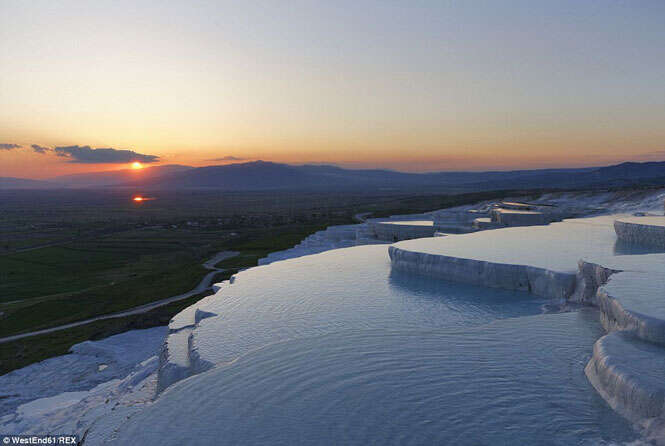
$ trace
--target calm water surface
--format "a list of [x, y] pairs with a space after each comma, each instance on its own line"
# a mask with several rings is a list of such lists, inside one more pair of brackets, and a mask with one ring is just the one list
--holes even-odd
[[218, 363], [215, 368], [172, 386], [150, 407], [136, 415], [121, 427], [117, 442], [139, 441], [143, 444], [191, 444], [193, 437], [203, 444], [440, 444], [473, 445], [541, 444], [552, 445], [590, 444], [621, 444], [637, 438], [629, 425], [609, 408], [588, 383], [583, 371], [596, 339], [603, 334], [594, 310], [542, 315], [543, 302], [527, 294], [458, 285], [390, 273], [385, 246], [344, 249], [241, 272], [237, 282], [222, 292], [209, 309], [219, 315], [203, 321], [194, 338], [204, 357]]

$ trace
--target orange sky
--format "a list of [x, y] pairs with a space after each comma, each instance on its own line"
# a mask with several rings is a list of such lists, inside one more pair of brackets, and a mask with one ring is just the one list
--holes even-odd
[[75, 145], [126, 150], [160, 157], [160, 163], [197, 165], [221, 164], [216, 158], [260, 159], [292, 163], [332, 163], [348, 167], [375, 167], [409, 171], [502, 169], [602, 165], [628, 160], [665, 160], [665, 59], [663, 55], [665, 2], [622, 3], [519, 1], [500, 6], [491, 1], [467, 2], [423, 1], [413, 5], [379, 1], [302, 2], [292, 9], [279, 2], [201, 2], [166, 4], [157, 1], [33, 2], [7, 0], [0, 3], [0, 63], [4, 68], [0, 81], [0, 144], [19, 144], [23, 148], [0, 151], [0, 176], [44, 178], [67, 173], [124, 168], [128, 162], [95, 164], [31, 150], [31, 143], [50, 148]]

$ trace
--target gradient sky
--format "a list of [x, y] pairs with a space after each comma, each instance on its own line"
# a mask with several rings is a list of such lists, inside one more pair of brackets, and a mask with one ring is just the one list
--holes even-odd
[[64, 173], [127, 167], [117, 163], [82, 163], [49, 150], [41, 155], [30, 148], [31, 143], [50, 148], [74, 145], [132, 150], [140, 154], [160, 156], [160, 162], [203, 165], [225, 163], [211, 159], [230, 157], [294, 163], [328, 162], [350, 167], [383, 167], [410, 171], [604, 165], [623, 160], [665, 160], [665, 1], [589, 1], [518, 1], [246, 1], [0, 1], [0, 144], [19, 144], [22, 148], [0, 150], [0, 176], [43, 178]]

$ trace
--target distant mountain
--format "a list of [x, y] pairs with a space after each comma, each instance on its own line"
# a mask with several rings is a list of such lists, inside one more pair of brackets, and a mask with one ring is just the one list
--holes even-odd
[[180, 172], [164, 175], [154, 180], [142, 178], [132, 184], [143, 187], [172, 189], [183, 188], [204, 188], [241, 191], [256, 190], [351, 190], [366, 188], [386, 188], [393, 189], [401, 187], [412, 188], [422, 186], [436, 186], [442, 184], [440, 178], [427, 174], [416, 174], [385, 170], [359, 170], [345, 169], [333, 166], [322, 166], [304, 165], [298, 166], [261, 161], [256, 161], [247, 163], [202, 167], [184, 172]]
[[138, 180], [133, 184], [154, 188], [208, 188], [230, 190], [303, 189], [322, 190], [375, 189], [459, 188], [474, 189], [558, 188], [608, 186], [625, 184], [628, 179], [632, 182], [665, 177], [665, 162], [655, 163], [625, 163], [614, 166], [587, 168], [525, 170], [507, 171], [412, 173], [373, 169], [347, 169], [326, 165], [290, 165], [261, 161], [219, 166], [210, 166], [166, 174], [155, 179], [145, 178]]
[[152, 181], [164, 175], [190, 170], [194, 167], [181, 165], [161, 165], [159, 166], [145, 167], [141, 169], [125, 169], [109, 171], [66, 175], [53, 178], [49, 181], [59, 187], [98, 187], [117, 186], [137, 181], [140, 179], [143, 181]]
[[434, 191], [551, 188], [586, 188], [647, 184], [665, 185], [665, 162], [625, 163], [611, 166], [588, 168], [469, 172], [408, 173], [389, 170], [371, 169], [348, 169], [327, 165], [291, 165], [262, 161], [200, 167], [172, 165], [150, 167], [139, 170], [132, 169], [62, 176], [46, 182], [8, 178], [0, 180], [0, 188], [107, 187], [138, 187], [150, 189], [212, 189], [233, 191], [284, 190], [314, 190], [318, 191], [373, 190]]
[[665, 162], [646, 162], [642, 163], [634, 162], [625, 162], [620, 164], [599, 168], [592, 172], [593, 177], [599, 180], [612, 179], [610, 180], [627, 179], [641, 179], [665, 177]]
[[507, 183], [515, 187], [515, 181], [526, 184], [537, 183], [550, 183], [548, 177], [555, 176], [560, 177], [584, 172], [588, 169], [571, 169], [500, 172], [446, 172], [422, 174], [373, 169], [347, 169], [326, 165], [290, 165], [261, 161], [227, 165], [202, 167], [182, 172], [176, 172], [163, 175], [156, 179], [146, 178], [137, 179], [132, 185], [153, 188], [173, 189], [186, 188], [202, 188], [232, 190], [300, 189], [317, 190], [348, 190], [368, 188], [377, 189], [413, 189], [418, 188], [472, 186], [476, 184]]
[[33, 180], [29, 179], [18, 178], [8, 177], [0, 177], [0, 189], [44, 189], [53, 187], [53, 184], [46, 181]]
[[245, 163], [202, 167], [183, 172], [175, 172], [163, 175], [157, 179], [143, 178], [138, 179], [131, 184], [155, 188], [208, 188], [232, 190], [298, 189], [316, 186], [322, 183], [332, 184], [326, 180], [325, 175], [319, 175], [308, 172], [304, 169], [295, 166], [261, 161]]

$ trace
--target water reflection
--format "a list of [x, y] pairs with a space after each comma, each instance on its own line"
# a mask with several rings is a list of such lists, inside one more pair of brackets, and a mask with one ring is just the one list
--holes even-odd
[[389, 286], [400, 293], [414, 298], [437, 301], [442, 301], [452, 304], [464, 304], [478, 306], [494, 307], [508, 303], [528, 302], [532, 303], [539, 301], [544, 303], [546, 301], [526, 292], [497, 289], [489, 289], [485, 287], [433, 279], [429, 277], [395, 270], [391, 270], [389, 277]]
[[653, 246], [640, 245], [632, 243], [617, 239], [614, 245], [614, 254], [618, 256], [621, 255], [633, 255], [654, 254], [658, 254], [665, 253], [665, 249]]

